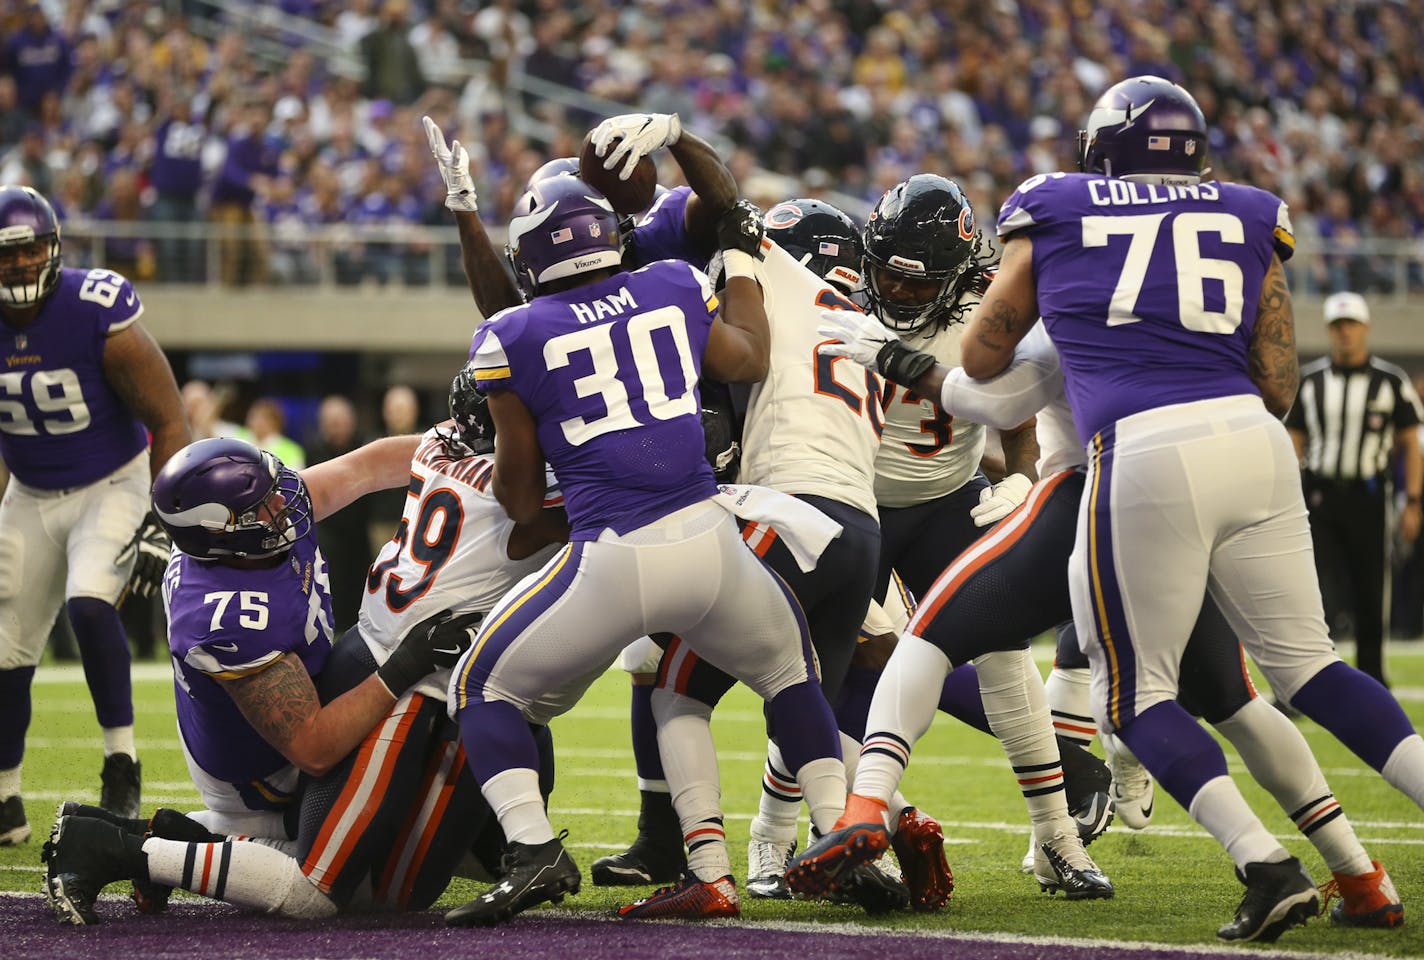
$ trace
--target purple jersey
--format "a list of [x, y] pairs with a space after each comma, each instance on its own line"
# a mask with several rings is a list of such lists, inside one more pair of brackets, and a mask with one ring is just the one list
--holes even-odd
[[687, 205], [692, 195], [691, 187], [683, 186], [672, 189], [658, 198], [634, 229], [629, 240], [630, 255], [624, 261], [637, 268], [664, 259], [679, 259], [701, 267], [705, 266], [715, 252], [715, 246], [697, 242], [687, 231], [685, 219]]
[[179, 730], [184, 742], [199, 766], [215, 778], [240, 786], [268, 777], [288, 764], [287, 759], [252, 728], [218, 680], [243, 677], [260, 671], [288, 652], [296, 655], [314, 678], [322, 669], [331, 647], [332, 615], [326, 562], [318, 550], [315, 526], [272, 566], [249, 569], [196, 560], [175, 549], [164, 578], [164, 597], [168, 615], [170, 654], [173, 661]]
[[471, 352], [481, 390], [512, 390], [532, 412], [544, 454], [563, 487], [574, 540], [596, 539], [605, 527], [621, 535], [718, 492], [706, 458], [697, 381], [717, 302], [705, 274], [683, 262], [665, 259], [631, 273], [621, 272], [601, 282], [543, 296], [495, 315], [477, 331]]
[[25, 485], [46, 490], [73, 488], [97, 481], [134, 458], [147, 445], [148, 436], [104, 376], [103, 361], [106, 338], [136, 321], [144, 309], [128, 279], [112, 271], [63, 268], [59, 282], [28, 327], [11, 327], [0, 314], [0, 452], [8, 469]]
[[1248, 373], [1248, 355], [1262, 283], [1274, 253], [1287, 260], [1295, 244], [1285, 203], [1271, 193], [1248, 186], [1216, 182], [1180, 187], [1135, 183], [1094, 174], [1055, 174], [1027, 179], [1001, 208], [997, 227], [1000, 238], [1022, 235], [1032, 238], [1038, 305], [1046, 328], [1061, 356], [1068, 397], [1083, 442], [1114, 421], [1144, 410], [1216, 397], [1260, 393]]

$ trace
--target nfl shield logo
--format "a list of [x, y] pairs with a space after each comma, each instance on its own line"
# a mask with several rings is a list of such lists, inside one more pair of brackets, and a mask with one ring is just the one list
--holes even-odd
[[1194, 155], [1196, 148], [1196, 141], [1192, 139], [1188, 139], [1184, 145], [1184, 151], [1185, 155], [1190, 156]]
[[589, 223], [589, 230], [590, 236], [597, 238], [601, 236], [601, 228], [600, 224], [596, 222]]
[[28, 343], [27, 335], [22, 334], [18, 334], [15, 338], [16, 349], [23, 351], [23, 350], [27, 349]]

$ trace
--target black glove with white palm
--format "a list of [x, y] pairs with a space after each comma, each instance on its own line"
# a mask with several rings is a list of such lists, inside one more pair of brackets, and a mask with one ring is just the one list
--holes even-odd
[[457, 139], [447, 147], [443, 133], [438, 125], [428, 116], [423, 116], [422, 121], [430, 148], [447, 191], [445, 206], [453, 212], [478, 213], [477, 196], [474, 183], [469, 171], [469, 155]]
[[161, 582], [169, 561], [171, 542], [170, 538], [153, 511], [149, 511], [133, 536], [115, 559], [116, 565], [122, 567], [132, 561], [133, 567], [124, 593], [142, 598], [150, 597]]
[[936, 364], [935, 358], [930, 354], [905, 346], [898, 335], [871, 315], [854, 310], [822, 309], [817, 335], [834, 340], [821, 346], [820, 352], [833, 356], [844, 356], [866, 367], [877, 371], [893, 382], [909, 388]]
[[377, 670], [377, 675], [392, 696], [398, 698], [408, 689], [434, 671], [452, 668], [473, 643], [484, 616], [482, 612], [467, 613], [457, 617], [448, 608], [428, 618], [410, 629], [390, 656]]
[[659, 114], [635, 113], [611, 117], [600, 123], [591, 133], [590, 141], [597, 155], [604, 158], [604, 169], [613, 170], [622, 162], [622, 168], [618, 173], [619, 180], [628, 180], [641, 159], [659, 149], [671, 146], [681, 138], [682, 129], [678, 114]]

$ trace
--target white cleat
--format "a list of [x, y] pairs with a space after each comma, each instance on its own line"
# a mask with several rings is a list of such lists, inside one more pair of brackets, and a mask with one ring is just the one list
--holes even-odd
[[1141, 830], [1150, 824], [1154, 810], [1154, 785], [1151, 777], [1141, 763], [1121, 740], [1111, 733], [1104, 733], [1101, 737], [1112, 775], [1110, 794], [1118, 819], [1130, 829]]

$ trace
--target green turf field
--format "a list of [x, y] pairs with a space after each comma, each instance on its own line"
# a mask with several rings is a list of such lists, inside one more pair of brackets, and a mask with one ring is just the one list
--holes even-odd
[[[1115, 826], [1089, 850], [1118, 888], [1114, 900], [1074, 903], [1042, 894], [1018, 866], [1028, 838], [1027, 813], [996, 741], [943, 716], [914, 753], [903, 792], [943, 823], [958, 887], [948, 907], [940, 913], [869, 920], [857, 908], [743, 900], [743, 915], [750, 919], [860, 921], [889, 930], [922, 928], [1165, 943], [1215, 943], [1214, 929], [1232, 915], [1242, 892], [1224, 852], [1162, 793], [1152, 827], [1138, 834]], [[1289, 950], [1349, 951], [1394, 956], [1424, 956], [1424, 814], [1313, 723], [1301, 721], [1302, 729], [1369, 852], [1386, 864], [1405, 902], [1408, 924], [1394, 931], [1340, 929], [1320, 919], [1283, 937], [1279, 945]], [[635, 833], [637, 806], [627, 728], [627, 676], [614, 672], [600, 680], [576, 709], [553, 726], [558, 753], [558, 786], [550, 807], [555, 828], [568, 828], [570, 850], [585, 869], [599, 855], [623, 848]], [[43, 666], [37, 675], [23, 792], [35, 836], [24, 847], [0, 849], [0, 891], [39, 891], [42, 872], [38, 856], [56, 802], [66, 798], [96, 802], [100, 761], [98, 732], [78, 666]], [[739, 689], [723, 703], [715, 717], [731, 854], [739, 876], [745, 871], [746, 827], [758, 799], [764, 731], [758, 702]], [[144, 767], [144, 806], [195, 806], [198, 797], [188, 782], [174, 727], [171, 677], [161, 664], [136, 667], [137, 740]], [[1253, 785], [1228, 747], [1231, 766], [1252, 805], [1320, 882], [1330, 878], [1317, 854], [1264, 792]], [[1417, 726], [1424, 726], [1424, 645], [1394, 644], [1389, 663], [1395, 688]], [[611, 910], [633, 892], [593, 887], [587, 880], [582, 893], [554, 910]], [[452, 906], [474, 895], [477, 885], [457, 880], [442, 902]], [[1052, 648], [1036, 646], [1044, 670]]]

